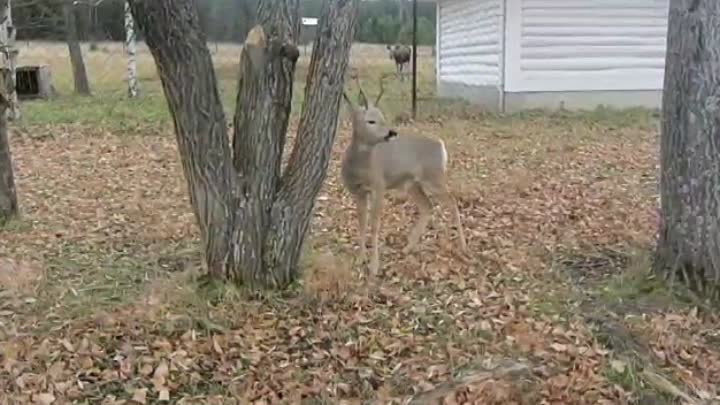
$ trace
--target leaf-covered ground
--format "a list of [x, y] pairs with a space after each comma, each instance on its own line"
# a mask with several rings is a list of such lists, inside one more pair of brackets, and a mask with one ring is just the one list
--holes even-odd
[[438, 112], [399, 128], [401, 132], [420, 131], [444, 138], [450, 152], [451, 184], [457, 195], [472, 257], [462, 258], [447, 238], [442, 218], [435, 216], [419, 252], [407, 257], [400, 253], [417, 210], [400, 192], [392, 195], [383, 217], [383, 270], [375, 282], [363, 281], [354, 262], [356, 221], [350, 199], [338, 183], [339, 158], [350, 137], [347, 123], [342, 124], [325, 187], [319, 197], [301, 281], [287, 292], [259, 294], [223, 286], [201, 285], [197, 235], [172, 134], [166, 124], [145, 123], [132, 130], [89, 124], [36, 123], [16, 129], [12, 139], [23, 217], [0, 231], [0, 404], [359, 404], [363, 403], [464, 404], [708, 404], [720, 400], [720, 339], [717, 316], [702, 303], [667, 289], [647, 274], [657, 220], [657, 134], [646, 113], [531, 114], [503, 117]]

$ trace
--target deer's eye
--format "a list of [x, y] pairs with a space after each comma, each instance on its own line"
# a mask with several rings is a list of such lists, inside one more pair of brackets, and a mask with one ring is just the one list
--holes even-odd
[[376, 122], [377, 121], [371, 120], [366, 122], [369, 124], [374, 125]]

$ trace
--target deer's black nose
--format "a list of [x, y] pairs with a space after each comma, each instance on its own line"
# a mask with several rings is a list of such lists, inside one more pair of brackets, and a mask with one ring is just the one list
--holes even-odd
[[386, 135], [386, 139], [388, 140], [392, 138], [397, 136], [399, 134], [394, 130], [390, 129], [389, 131], [388, 129], [388, 134]]

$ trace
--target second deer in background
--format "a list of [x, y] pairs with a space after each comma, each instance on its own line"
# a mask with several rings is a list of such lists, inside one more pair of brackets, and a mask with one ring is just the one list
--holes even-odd
[[396, 66], [396, 71], [399, 78], [402, 82], [404, 80], [403, 71], [405, 65], [409, 64], [412, 52], [410, 46], [397, 44], [394, 47], [394, 48], [389, 45], [386, 46], [389, 53], [389, 57], [395, 62]]

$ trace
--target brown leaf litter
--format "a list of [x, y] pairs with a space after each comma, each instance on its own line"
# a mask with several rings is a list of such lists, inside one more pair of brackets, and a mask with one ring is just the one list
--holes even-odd
[[[52, 307], [53, 319], [13, 317], [13, 333], [0, 342], [0, 387], [5, 403], [190, 404], [358, 404], [365, 400], [393, 403], [431, 398], [441, 404], [620, 404], [634, 401], [633, 394], [608, 377], [614, 354], [597, 341], [590, 326], [577, 314], [538, 311], [551, 292], [571, 288], [548, 267], [554, 252], [586, 246], [650, 245], [655, 237], [657, 198], [649, 184], [656, 180], [656, 138], [643, 128], [614, 129], [573, 120], [560, 124], [540, 118], [417, 123], [403, 130], [442, 133], [450, 151], [451, 182], [457, 194], [473, 260], [460, 260], [444, 236], [442, 219], [434, 219], [418, 253], [405, 257], [400, 252], [417, 209], [401, 194], [392, 195], [383, 216], [384, 270], [375, 284], [358, 279], [355, 262], [356, 221], [350, 197], [343, 192], [338, 177], [339, 158], [348, 141], [348, 127], [341, 127], [328, 178], [317, 202], [306, 276], [300, 289], [248, 299], [240, 292], [210, 304], [197, 296], [184, 265], [170, 275], [141, 274], [133, 289], [145, 294], [102, 313], [78, 319], [62, 318], [65, 297], [86, 294], [81, 285], [64, 284], [79, 274], [98, 274], [108, 257], [130, 257], [145, 263], [174, 263], [162, 254], [193, 262], [188, 243], [198, 238], [172, 136], [120, 136], [80, 125], [33, 129], [38, 138], [12, 138], [26, 228], [1, 232], [0, 256], [44, 263], [88, 263], [79, 269], [55, 265], [50, 273], [60, 294]], [[632, 327], [653, 340], [660, 361], [697, 396], [717, 397], [719, 349], [711, 344], [712, 321], [666, 310]], [[522, 376], [484, 374], [507, 362], [526, 365]]]

